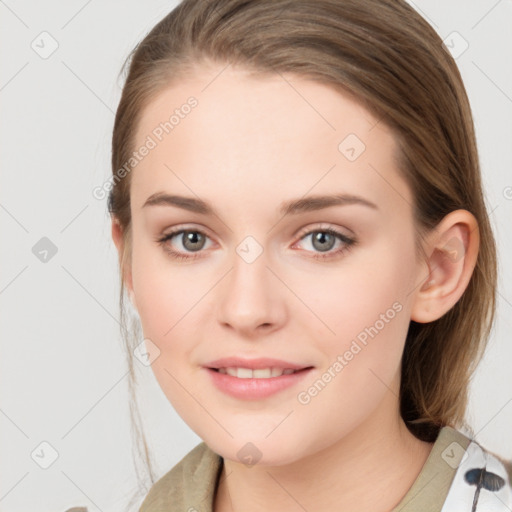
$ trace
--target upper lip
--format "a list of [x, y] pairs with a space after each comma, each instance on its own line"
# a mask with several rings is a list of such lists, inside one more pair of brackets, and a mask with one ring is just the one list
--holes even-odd
[[259, 369], [275, 367], [277, 368], [298, 370], [311, 367], [311, 365], [306, 365], [298, 364], [282, 360], [271, 358], [265, 358], [247, 359], [239, 357], [227, 357], [225, 358], [218, 359], [205, 364], [204, 366], [208, 368], [226, 368], [231, 367], [255, 369]]

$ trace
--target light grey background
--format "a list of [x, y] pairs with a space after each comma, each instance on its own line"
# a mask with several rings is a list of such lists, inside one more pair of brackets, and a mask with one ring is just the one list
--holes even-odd
[[[145, 33], [177, 4], [171, 1], [45, 1], [0, 1], [1, 105], [2, 185], [0, 189], [1, 256], [0, 271], [1, 351], [1, 435], [0, 512], [61, 511], [80, 504], [92, 511], [121, 511], [137, 486], [131, 452], [127, 386], [127, 370], [119, 332], [117, 257], [111, 237], [105, 200], [95, 200], [91, 191], [110, 176], [110, 137], [120, 92], [117, 76], [124, 58]], [[488, 205], [499, 246], [500, 274], [498, 318], [488, 351], [474, 379], [468, 416], [479, 441], [488, 448], [512, 459], [512, 276], [509, 264], [512, 254], [512, 2], [508, 0], [449, 1], [417, 0], [414, 5], [458, 54], [457, 59], [473, 108]], [[178, 417], [159, 388], [149, 367], [138, 366], [143, 379], [139, 395], [150, 445], [160, 477], [202, 440]], [[46, 236], [58, 250], [43, 263], [32, 250]], [[51, 461], [54, 449], [58, 458], [45, 470], [40, 466]]]

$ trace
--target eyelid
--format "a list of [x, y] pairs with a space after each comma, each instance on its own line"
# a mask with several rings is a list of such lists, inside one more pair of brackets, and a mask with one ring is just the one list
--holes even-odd
[[174, 226], [167, 231], [161, 234], [160, 237], [161, 238], [168, 236], [177, 234], [184, 231], [190, 231], [202, 233], [210, 239], [212, 238], [208, 229], [202, 226], [198, 227], [194, 225], [180, 224]]
[[[157, 242], [167, 238], [169, 242], [169, 240], [179, 235], [183, 235], [183, 233], [188, 231], [193, 232], [197, 232], [203, 235], [214, 244], [215, 243], [212, 236], [210, 236], [209, 232], [206, 228], [187, 225], [176, 225], [166, 232], [161, 235], [157, 236]], [[204, 250], [196, 252], [198, 253], [207, 252]], [[190, 254], [194, 254], [192, 251]]]
[[349, 233], [343, 233], [341, 228], [336, 227], [332, 224], [323, 222], [325, 223], [320, 223], [312, 226], [310, 225], [304, 228], [302, 228], [293, 236], [302, 239], [304, 235], [310, 234], [313, 232], [318, 231], [329, 230], [333, 230], [344, 236], [348, 238], [352, 238], [355, 236], [353, 233], [347, 234]]
[[[307, 226], [300, 229], [293, 234], [293, 238], [298, 238], [298, 241], [303, 240], [304, 236], [310, 234], [315, 231], [330, 230], [336, 231], [340, 235], [344, 236], [348, 239], [356, 237], [353, 233], [348, 234], [340, 232], [340, 228], [335, 227], [331, 224], [323, 222], [313, 226]], [[165, 233], [158, 237], [160, 239], [172, 235], [176, 235], [183, 231], [196, 231], [201, 233], [208, 237], [210, 240], [214, 239], [210, 236], [208, 228], [192, 226], [185, 224], [179, 224], [170, 228], [169, 232]]]
[[[341, 228], [335, 227], [331, 224], [323, 222], [314, 226], [310, 225], [301, 229], [293, 235], [297, 240], [291, 247], [292, 249], [305, 238], [316, 232], [328, 232], [345, 246], [335, 251], [326, 251], [326, 253], [319, 252], [312, 256], [315, 259], [329, 259], [334, 258], [338, 255], [348, 251], [354, 246], [358, 244], [358, 238], [353, 234], [350, 235], [343, 233]], [[163, 245], [167, 243], [173, 238], [187, 231], [197, 232], [202, 234], [214, 244], [216, 244], [206, 228], [187, 225], [176, 225], [171, 228], [170, 231], [161, 235], [156, 238], [157, 242]], [[191, 252], [185, 251], [183, 252], [168, 248], [164, 249], [173, 255], [174, 258], [192, 261], [203, 256], [209, 250], [203, 249], [196, 252], [192, 251]], [[315, 251], [304, 251], [309, 253]]]

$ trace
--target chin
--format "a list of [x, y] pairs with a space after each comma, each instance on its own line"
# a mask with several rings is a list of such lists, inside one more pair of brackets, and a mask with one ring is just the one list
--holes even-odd
[[244, 439], [239, 441], [236, 435], [234, 439], [220, 441], [217, 439], [210, 442], [205, 437], [205, 442], [212, 450], [220, 455], [224, 458], [240, 464], [243, 464], [249, 468], [256, 466], [279, 466], [294, 463], [304, 455], [297, 450], [297, 446], [301, 446], [301, 441], [288, 437], [288, 444], [283, 444], [282, 440], [276, 436], [274, 439], [270, 439], [273, 434], [267, 439], [265, 439], [266, 433], [259, 436], [240, 436]]

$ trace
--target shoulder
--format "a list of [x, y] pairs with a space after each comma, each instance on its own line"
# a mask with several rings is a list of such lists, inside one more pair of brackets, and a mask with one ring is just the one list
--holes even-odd
[[486, 450], [474, 439], [474, 435], [464, 433], [450, 426], [444, 426], [440, 430], [422, 470], [411, 487], [398, 505], [394, 508], [393, 512], [459, 512], [510, 512], [512, 508], [512, 491], [510, 474], [505, 463], [492, 453]]
[[222, 457], [210, 449], [205, 443], [201, 442], [182, 458], [176, 465], [153, 484], [141, 505], [139, 512], [171, 512], [175, 510], [183, 512], [211, 512], [213, 504], [213, 499], [222, 465]]
[[460, 452], [455, 468], [455, 473], [442, 512], [453, 510], [467, 510], [459, 508], [462, 503], [466, 504], [468, 510], [484, 511], [488, 510], [499, 511], [508, 511], [512, 509], [512, 461], [505, 459], [483, 447], [471, 434], [464, 434], [451, 428], [445, 433], [452, 439], [451, 450]]

